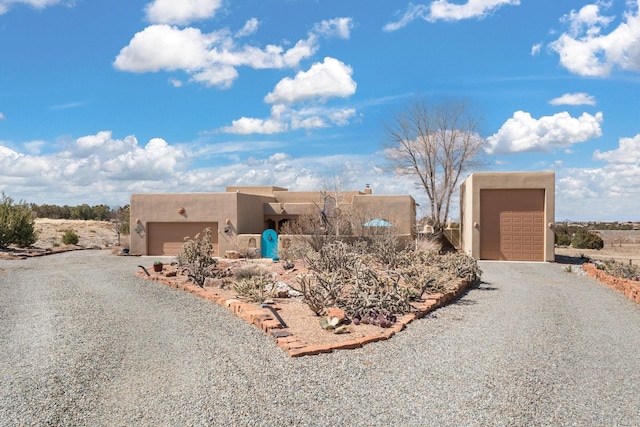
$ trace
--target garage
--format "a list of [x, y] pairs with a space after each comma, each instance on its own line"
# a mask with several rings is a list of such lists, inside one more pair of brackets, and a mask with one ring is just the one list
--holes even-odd
[[480, 258], [488, 260], [535, 261], [544, 261], [544, 239], [545, 235], [544, 222], [544, 189], [498, 189], [496, 190], [481, 190], [480, 195], [481, 212], [480, 221], [482, 227], [480, 242]]
[[175, 256], [181, 251], [185, 236], [192, 237], [209, 227], [212, 232], [212, 241], [214, 249], [214, 254], [218, 254], [218, 224], [215, 222], [184, 222], [180, 223], [174, 222], [151, 222], [147, 224], [147, 239], [148, 255], [154, 255]]
[[460, 186], [460, 250], [477, 259], [487, 260], [552, 262], [555, 260], [554, 247], [555, 174], [549, 170], [542, 172], [478, 172], [470, 174]]

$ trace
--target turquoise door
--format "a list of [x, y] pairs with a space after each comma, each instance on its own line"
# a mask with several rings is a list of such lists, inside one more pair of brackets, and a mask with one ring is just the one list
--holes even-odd
[[278, 252], [278, 236], [275, 230], [269, 229], [263, 232], [261, 240], [261, 247], [262, 251], [261, 254], [263, 258], [270, 258], [275, 261], [279, 261]]

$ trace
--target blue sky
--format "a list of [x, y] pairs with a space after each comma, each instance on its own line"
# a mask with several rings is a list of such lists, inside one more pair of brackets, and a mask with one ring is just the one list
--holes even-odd
[[375, 0], [0, 0], [0, 190], [15, 199], [42, 204], [127, 204], [131, 193], [223, 191], [229, 185], [276, 185], [297, 191], [332, 188], [337, 177], [345, 189], [362, 189], [369, 183], [376, 194], [411, 194], [426, 208], [425, 194], [410, 180], [394, 176], [384, 165], [385, 124], [418, 99], [433, 103], [462, 98], [483, 116], [481, 136], [487, 140], [485, 171], [556, 171], [556, 219], [613, 220], [640, 220], [640, 0], [583, 1], [527, 0], [442, 0], [422, 2]]

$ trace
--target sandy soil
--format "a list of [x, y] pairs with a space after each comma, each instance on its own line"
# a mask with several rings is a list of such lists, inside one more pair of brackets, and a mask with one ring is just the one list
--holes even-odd
[[[54, 219], [45, 219], [35, 219], [35, 229], [39, 233], [37, 242], [33, 246], [42, 249], [52, 249], [62, 246], [62, 237], [66, 230], [70, 229], [75, 231], [79, 238], [78, 246], [89, 248], [93, 248], [97, 247], [101, 248], [118, 246], [118, 237], [113, 225], [107, 221], [97, 221], [89, 220], [85, 221]], [[120, 245], [128, 244], [128, 236], [120, 236]]]
[[585, 257], [596, 260], [602, 260], [613, 259], [625, 262], [631, 262], [635, 264], [640, 264], [640, 230], [620, 231], [599, 231], [598, 233], [602, 238], [604, 242], [604, 248], [599, 250], [585, 249], [576, 249], [569, 247], [556, 247], [555, 252], [557, 256], [578, 257]]

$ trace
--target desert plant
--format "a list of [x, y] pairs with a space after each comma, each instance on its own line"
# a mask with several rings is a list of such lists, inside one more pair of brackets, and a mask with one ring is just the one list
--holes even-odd
[[587, 231], [582, 230], [578, 230], [575, 234], [572, 239], [571, 244], [574, 248], [583, 249], [596, 249], [598, 250], [604, 248], [604, 243], [602, 239], [598, 234]]
[[275, 296], [276, 287], [276, 283], [272, 276], [268, 274], [266, 275], [258, 274], [252, 276], [243, 278], [235, 282], [232, 287], [237, 296], [244, 299], [254, 302], [261, 303], [271, 299]]
[[342, 241], [334, 241], [325, 244], [317, 251], [310, 246], [308, 246], [306, 251], [302, 252], [302, 257], [309, 269], [318, 272], [325, 272], [348, 271], [354, 266], [358, 259], [358, 255], [352, 251], [351, 246]]
[[213, 256], [213, 245], [211, 241], [212, 234], [210, 228], [205, 228], [202, 233], [198, 233], [192, 238], [186, 237], [181, 251], [176, 257], [180, 270], [189, 277], [193, 279], [199, 286], [203, 287], [206, 277], [214, 277], [217, 264], [217, 260]]
[[630, 280], [639, 281], [640, 279], [640, 266], [632, 264], [630, 261], [628, 264], [612, 259], [608, 259], [610, 260], [599, 261], [595, 264], [598, 268], [605, 271], [609, 275]]
[[23, 247], [27, 247], [33, 245], [36, 241], [38, 235], [34, 227], [34, 221], [31, 215], [31, 211], [26, 203], [22, 202], [15, 204], [12, 198], [7, 196], [2, 191], [0, 202], [0, 248], [14, 244]]
[[371, 268], [358, 263], [354, 268], [351, 285], [348, 293], [345, 297], [338, 300], [338, 306], [343, 309], [348, 315], [353, 316], [357, 314], [361, 316], [365, 313], [369, 313], [373, 310], [379, 313], [403, 314], [408, 312], [412, 309], [409, 301], [413, 294], [407, 293], [407, 288], [399, 285], [399, 276], [386, 274], [382, 274]]
[[79, 241], [79, 237], [77, 233], [72, 229], [66, 229], [62, 237], [62, 242], [66, 245], [77, 245]]
[[254, 276], [267, 276], [271, 275], [270, 271], [264, 265], [258, 264], [248, 264], [237, 268], [234, 273], [236, 280], [241, 280], [250, 278]]
[[571, 238], [567, 233], [556, 231], [555, 234], [555, 244], [559, 246], [569, 246], [571, 243]]
[[303, 300], [315, 314], [319, 316], [323, 315], [326, 308], [336, 305], [338, 299], [342, 294], [347, 282], [348, 273], [345, 271], [336, 271], [332, 272], [316, 272], [312, 274], [297, 276], [297, 285], [289, 285], [293, 290], [298, 292], [303, 296]]

